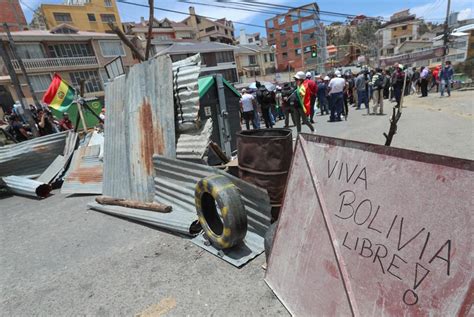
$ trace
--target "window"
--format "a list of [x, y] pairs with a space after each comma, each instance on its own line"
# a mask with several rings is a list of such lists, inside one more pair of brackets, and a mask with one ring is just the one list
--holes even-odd
[[290, 15], [292, 21], [295, 21], [299, 19], [299, 17], [297, 13], [298, 12], [291, 12]]
[[299, 37], [294, 37], [293, 40], [293, 42], [295, 45], [299, 44], [300, 40], [299, 41]]
[[256, 62], [256, 56], [254, 55], [249, 55], [249, 65], [254, 65], [258, 64]]
[[225, 35], [228, 35], [228, 31], [229, 30], [225, 29]]
[[50, 84], [51, 84], [51, 76], [48, 74], [42, 74], [40, 75], [29, 75], [30, 80], [33, 88], [35, 92], [44, 92], [48, 89]]
[[287, 41], [283, 41], [282, 43], [281, 41], [281, 46], [282, 48], [287, 47]]
[[283, 54], [282, 52], [282, 57], [283, 59], [287, 59], [288, 57], [288, 55], [285, 51]]
[[308, 46], [304, 47], [304, 53], [312, 52], [311, 51], [311, 46]]
[[283, 25], [285, 22], [285, 16], [282, 16], [278, 18], [278, 23], [279, 25]]
[[286, 30], [285, 29], [281, 29], [280, 31], [280, 35], [283, 35], [281, 36], [286, 35]]
[[72, 19], [70, 14], [68, 13], [59, 13], [55, 12], [54, 14], [53, 12], [54, 19], [58, 22], [72, 22]]
[[234, 62], [234, 56], [233, 51], [221, 51], [216, 53], [216, 59], [217, 63], [229, 63]]
[[272, 18], [271, 20], [267, 20], [266, 23], [267, 28], [272, 28], [274, 27], [274, 23]]
[[412, 40], [414, 38], [411, 36], [410, 35], [409, 40]]
[[104, 3], [105, 7], [112, 7], [112, 0], [104, 0]]
[[314, 28], [316, 25], [314, 20], [307, 20], [302, 22], [301, 23], [301, 28], [302, 30], [306, 30], [312, 28]]
[[405, 25], [406, 26], [402, 26], [402, 30], [407, 30], [407, 26]]
[[292, 31], [295, 32], [295, 33], [300, 31], [299, 26], [299, 24], [293, 24], [292, 27]]
[[88, 18], [88, 21], [91, 22], [96, 22], [96, 18], [95, 14], [91, 13], [89, 13], [87, 14]]
[[400, 43], [404, 43], [406, 40], [406, 38], [400, 38]]
[[455, 55], [455, 59], [458, 60], [463, 60], [465, 59], [465, 55], [466, 54], [463, 53]]
[[395, 27], [394, 26], [393, 31], [397, 31], [397, 27]]
[[301, 55], [301, 49], [299, 48], [297, 49], [295, 49], [295, 55]]
[[274, 53], [270, 53], [269, 56], [270, 54], [270, 61], [273, 62], [274, 62]]
[[112, 23], [116, 22], [116, 18], [114, 14], [100, 14], [101, 20], [104, 23], [112, 22]]
[[315, 33], [305, 33], [307, 34], [303, 34], [303, 42], [305, 42], [313, 40], [315, 37]]
[[78, 71], [76, 72], [72, 72], [69, 74], [71, 79], [71, 82], [74, 87], [79, 88], [81, 80], [85, 80], [85, 91], [88, 93], [103, 91], [101, 80], [99, 75], [97, 71]]
[[27, 59], [44, 58], [45, 56], [43, 49], [43, 47], [38, 43], [33, 43], [29, 44], [18, 44], [16, 45], [18, 54], [20, 58], [25, 59]]
[[87, 43], [75, 43], [73, 44], [56, 44], [48, 46], [49, 56], [53, 58], [71, 57], [75, 57], [94, 56], [94, 53], [91, 46]]
[[253, 38], [249, 38], [248, 41], [249, 43], [253, 43]]
[[125, 54], [121, 41], [99, 41], [100, 49], [101, 47], [102, 56], [106, 57], [125, 56]]
[[263, 54], [264, 58], [264, 62], [267, 63], [268, 61], [267, 54]]
[[274, 37], [274, 33], [269, 33], [269, 36], [272, 40]]
[[205, 29], [205, 32], [208, 33], [214, 31], [216, 29], [215, 26], [211, 26], [213, 27], [209, 27]]

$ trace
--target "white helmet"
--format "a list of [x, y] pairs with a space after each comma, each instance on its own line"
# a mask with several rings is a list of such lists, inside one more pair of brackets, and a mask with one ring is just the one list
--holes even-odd
[[311, 72], [307, 72], [306, 74], [306, 78], [311, 78], [312, 76]]
[[325, 81], [329, 81], [330, 80], [329, 76], [325, 76], [324, 79]]
[[335, 74], [337, 77], [341, 77], [341, 73], [338, 69], [336, 72], [335, 70]]
[[305, 78], [305, 73], [302, 71], [298, 71], [294, 76], [295, 79], [304, 80]]

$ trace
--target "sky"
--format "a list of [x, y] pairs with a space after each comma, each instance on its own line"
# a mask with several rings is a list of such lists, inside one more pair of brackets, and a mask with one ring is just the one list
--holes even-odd
[[[353, 15], [362, 14], [375, 17], [381, 16], [387, 19], [395, 12], [408, 9], [419, 17], [432, 22], [443, 23], [446, 14], [447, 0], [323, 0], [317, 2], [321, 10]], [[187, 15], [189, 6], [195, 6], [196, 14], [211, 17], [220, 18], [224, 17], [234, 22], [234, 27], [238, 35], [240, 29], [245, 28], [246, 33], [260, 32], [265, 35], [264, 21], [272, 16], [272, 14], [249, 11], [200, 5], [195, 3], [212, 4], [219, 6], [229, 6], [229, 1], [236, 2], [244, 0], [183, 0], [193, 2], [193, 4], [172, 0], [155, 0], [155, 6], [171, 10], [182, 12], [187, 14], [171, 13], [156, 9], [154, 15], [160, 19], [166, 17], [171, 20], [182, 21]], [[119, 10], [122, 22], [140, 21], [140, 17], [148, 18], [148, 9], [144, 7], [139, 7], [123, 3], [118, 3]], [[460, 12], [459, 19], [474, 18], [474, 0], [451, 0], [451, 12]], [[64, 0], [20, 0], [28, 22], [32, 20], [32, 9], [37, 8], [42, 3], [62, 3]], [[311, 0], [254, 0], [261, 2], [291, 6], [300, 6], [311, 2]], [[343, 19], [328, 15], [321, 15], [321, 19], [326, 24], [336, 21], [343, 21]], [[138, 4], [147, 5], [149, 0], [125, 0]], [[241, 25], [236, 22], [253, 24], [258, 26]], [[267, 9], [272, 12], [285, 12], [272, 9]], [[261, 11], [256, 7], [254, 11]], [[253, 0], [247, 0], [248, 4]]]

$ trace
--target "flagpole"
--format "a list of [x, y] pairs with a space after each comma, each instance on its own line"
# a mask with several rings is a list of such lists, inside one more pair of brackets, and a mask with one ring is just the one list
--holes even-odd
[[80, 95], [78, 99], [77, 94], [76, 95], [76, 100], [75, 100], [80, 118], [83, 126], [84, 131], [87, 135], [87, 127], [82, 109], [82, 103], [84, 94], [84, 90], [85, 80], [82, 79], [80, 82]]

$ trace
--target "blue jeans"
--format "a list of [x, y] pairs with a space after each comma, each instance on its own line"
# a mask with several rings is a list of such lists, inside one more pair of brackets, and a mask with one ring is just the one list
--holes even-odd
[[331, 94], [331, 106], [330, 121], [336, 121], [336, 120], [340, 121], [341, 119], [341, 114], [343, 110], [343, 93], [341, 92], [339, 93], [335, 93]]
[[260, 129], [260, 118], [258, 112], [259, 111], [254, 111], [254, 113], [253, 124], [255, 129]]
[[447, 90], [448, 95], [449, 97], [451, 93], [451, 89], [450, 85], [451, 85], [449, 80], [446, 80], [442, 79], [440, 85], [440, 90], [441, 96], [444, 96], [444, 92], [446, 88]]
[[358, 89], [357, 93], [358, 95], [358, 102], [357, 109], [359, 109], [361, 108], [361, 104], [364, 103], [366, 108], [368, 109], [369, 108], [368, 103], [367, 94], [365, 90], [359, 91]]

